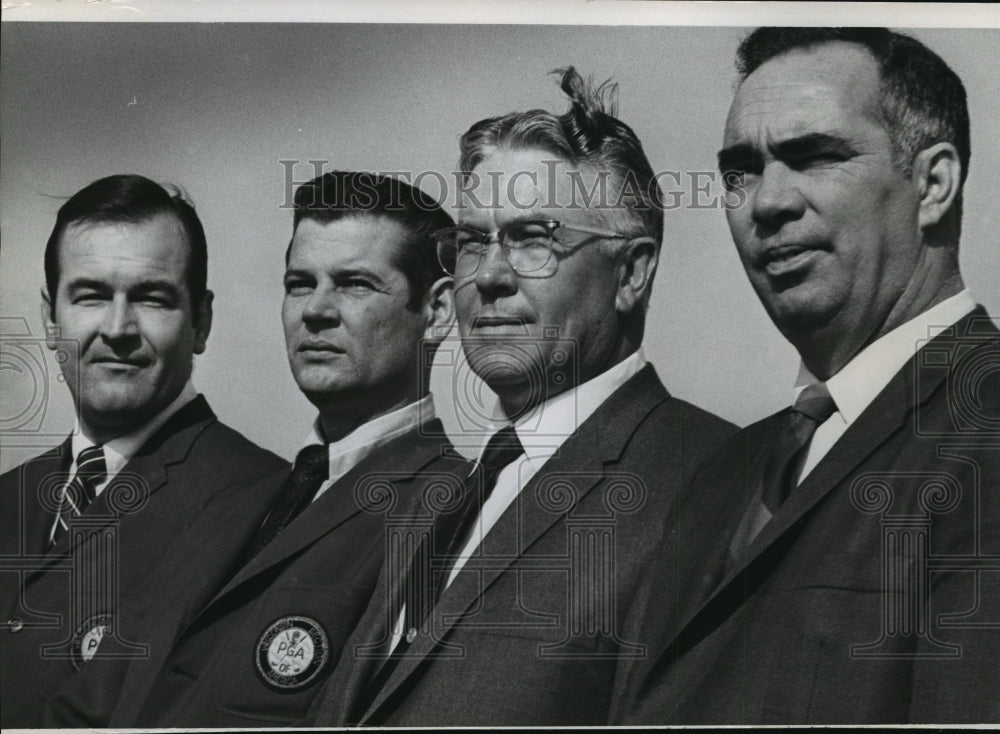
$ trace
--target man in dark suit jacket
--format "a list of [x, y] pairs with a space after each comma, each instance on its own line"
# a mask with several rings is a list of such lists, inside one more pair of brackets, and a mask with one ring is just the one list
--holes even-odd
[[140, 176], [110, 176], [85, 187], [62, 206], [47, 247], [43, 314], [52, 348], [75, 345], [61, 367], [77, 407], [77, 429], [62, 445], [0, 476], [0, 528], [2, 636], [2, 720], [4, 727], [39, 726], [44, 701], [89, 662], [99, 661], [114, 646], [122, 656], [146, 655], [145, 639], [134, 635], [132, 608], [166, 603], [158, 588], [147, 581], [154, 568], [171, 563], [170, 544], [214, 495], [288, 465], [222, 424], [190, 382], [193, 355], [203, 352], [211, 323], [211, 292], [206, 289], [204, 232], [191, 205]]
[[[396, 179], [364, 173], [332, 172], [301, 186], [295, 194], [294, 232], [287, 254], [283, 319], [289, 360], [297, 385], [320, 412], [291, 474], [216, 500], [178, 541], [178, 571], [161, 575], [156, 583], [175, 594], [176, 604], [149, 620], [151, 657], [103, 674], [94, 667], [52, 705], [48, 723], [126, 726], [272, 726], [300, 724], [371, 597], [391, 535], [385, 530], [428, 492], [459, 491], [471, 465], [451, 450], [428, 390], [431, 359], [453, 317], [451, 279], [439, 266], [430, 232], [452, 224], [450, 217], [425, 194]], [[243, 506], [267, 507], [267, 517], [247, 516]], [[190, 573], [179, 569], [196, 566], [194, 592]]]
[[630, 679], [616, 722], [671, 724], [881, 724], [999, 722], [1000, 600], [1000, 331], [964, 287], [957, 263], [961, 191], [969, 159], [968, 117], [962, 83], [940, 58], [913, 39], [881, 29], [758, 29], [745, 40], [739, 52], [742, 80], [729, 116], [719, 165], [745, 204], [727, 214], [747, 274], [773, 321], [802, 355], [801, 392], [794, 407], [744, 429], [702, 468], [675, 516], [663, 563], [671, 565], [671, 581], [653, 593], [688, 595], [661, 616], [663, 639], [650, 667]]
[[[664, 518], [683, 478], [732, 429], [726, 422], [669, 395], [640, 349], [663, 223], [652, 172], [634, 132], [604, 110], [603, 90], [594, 93], [571, 67], [561, 81], [574, 106], [562, 117], [538, 110], [485, 120], [473, 126], [462, 139], [461, 170], [465, 172], [469, 206], [461, 209], [460, 226], [438, 233], [438, 256], [456, 279], [456, 307], [463, 348], [470, 366], [500, 397], [499, 413], [493, 425], [483, 426], [477, 471], [482, 474], [460, 523], [446, 510], [437, 516], [426, 555], [418, 549], [408, 574], [386, 574], [314, 712], [317, 726], [351, 724], [417, 726], [604, 724], [618, 678], [645, 651], [642, 630], [626, 633], [622, 624], [658, 542]], [[572, 205], [576, 184], [592, 189], [603, 179], [614, 202], [588, 209]]]

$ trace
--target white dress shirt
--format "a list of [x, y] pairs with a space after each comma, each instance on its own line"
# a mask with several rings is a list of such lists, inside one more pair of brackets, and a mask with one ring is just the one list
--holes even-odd
[[[647, 363], [641, 348], [605, 372], [574, 388], [566, 391], [540, 405], [514, 423], [515, 430], [526, 454], [504, 468], [498, 475], [495, 487], [485, 502], [477, 518], [449, 576], [446, 586], [451, 584], [469, 557], [473, 556], [481, 541], [520, 492], [550, 458], [554, 456], [565, 442], [611, 395], [644, 367]], [[502, 415], [498, 415], [499, 420], [494, 427], [499, 430], [510, 423]], [[495, 432], [491, 430], [479, 452], [480, 458], [489, 439]]]
[[[319, 487], [312, 501], [317, 499], [331, 486], [376, 449], [434, 419], [435, 411], [432, 395], [429, 394], [420, 400], [378, 417], [359, 426], [339, 440], [328, 444], [329, 468], [328, 479]], [[321, 423], [321, 418], [317, 417], [302, 447], [326, 444]]]
[[[516, 498], [519, 493], [550, 458], [554, 456], [565, 442], [610, 396], [643, 368], [647, 363], [641, 348], [611, 368], [590, 380], [562, 393], [540, 405], [514, 423], [515, 431], [525, 451], [524, 455], [507, 466], [498, 474], [495, 486], [483, 506], [447, 580], [446, 587], [452, 583], [468, 559], [476, 554], [481, 541]], [[477, 458], [481, 458], [489, 439], [500, 429], [510, 424], [498, 404], [494, 422], [485, 436]], [[390, 649], [395, 649], [403, 633], [405, 606], [400, 611], [393, 629]]]
[[[173, 415], [192, 400], [196, 398], [198, 394], [190, 378], [176, 398], [165, 408], [152, 419], [134, 431], [106, 442], [103, 447], [106, 469], [106, 479], [94, 488], [95, 496], [99, 496], [113, 479], [135, 455], [146, 441], [154, 435], [166, 422]], [[77, 468], [77, 458], [82, 450], [96, 445], [96, 442], [86, 435], [77, 417], [76, 424], [71, 442], [72, 452], [72, 461], [69, 472], [71, 478], [75, 477]]]
[[[945, 300], [881, 337], [860, 352], [838, 372], [827, 380], [825, 384], [838, 410], [817, 429], [810, 444], [798, 480], [798, 484], [805, 478], [899, 371], [927, 342], [971, 312], [977, 305], [976, 300], [967, 289]], [[796, 385], [796, 397], [807, 385], [819, 382], [802, 363]]]

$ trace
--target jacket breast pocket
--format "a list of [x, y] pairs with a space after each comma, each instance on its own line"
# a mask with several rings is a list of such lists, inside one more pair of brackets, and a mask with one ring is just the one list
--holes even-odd
[[344, 584], [335, 588], [306, 585], [283, 585], [271, 588], [242, 620], [239, 629], [231, 638], [230, 647], [214, 667], [210, 686], [215, 705], [224, 713], [233, 715], [243, 721], [260, 721], [262, 725], [293, 724], [303, 721], [313, 700], [336, 665], [348, 637], [356, 625], [370, 598], [371, 588]]

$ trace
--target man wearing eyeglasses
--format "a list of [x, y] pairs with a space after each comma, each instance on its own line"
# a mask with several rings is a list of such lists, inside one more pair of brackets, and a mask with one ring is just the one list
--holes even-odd
[[[684, 476], [732, 430], [724, 421], [669, 395], [641, 350], [645, 316], [661, 240], [662, 214], [652, 170], [632, 129], [607, 112], [603, 100], [615, 92], [608, 84], [592, 91], [572, 68], [562, 71], [561, 85], [573, 104], [561, 117], [536, 109], [477, 122], [462, 138], [460, 168], [466, 179], [458, 226], [436, 233], [442, 267], [454, 275], [456, 312], [467, 363], [499, 395], [498, 419], [481, 431], [476, 481], [460, 513], [440, 512], [433, 528], [439, 540], [420, 574], [414, 562], [395, 614], [371, 608], [350, 641], [319, 707], [315, 724], [408, 726], [605, 724], [617, 683], [630, 663], [644, 656], [643, 631], [626, 625], [638, 583], [663, 531], [665, 519]], [[385, 639], [382, 658], [359, 657], [366, 644]], [[603, 200], [580, 206], [582, 192], [598, 191]]]

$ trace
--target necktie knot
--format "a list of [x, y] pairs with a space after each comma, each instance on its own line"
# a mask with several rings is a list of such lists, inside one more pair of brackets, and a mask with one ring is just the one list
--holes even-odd
[[302, 449], [297, 455], [291, 471], [283, 485], [282, 490], [264, 521], [256, 532], [245, 550], [243, 560], [244, 564], [256, 555], [269, 543], [296, 517], [310, 505], [316, 493], [329, 476], [329, 446], [322, 444], [310, 444]]
[[836, 403], [831, 396], [825, 384], [820, 382], [809, 385], [801, 391], [792, 409], [796, 413], [803, 415], [814, 421], [819, 425], [826, 421], [837, 409]]
[[102, 445], [96, 445], [87, 447], [81, 450], [77, 457], [77, 475], [84, 481], [88, 482], [92, 485], [99, 484], [106, 476], [107, 471], [106, 466], [106, 461]]
[[[812, 438], [820, 424], [824, 422], [838, 409], [824, 383], [815, 383], [802, 390], [787, 416], [788, 420], [776, 436], [764, 466], [762, 491], [760, 499], [767, 511], [769, 517], [775, 513], [791, 493], [795, 485], [797, 476]], [[755, 532], [764, 526], [760, 525]]]
[[76, 457], [76, 472], [72, 479], [63, 486], [59, 499], [59, 504], [54, 523], [50, 531], [50, 544], [54, 544], [61, 533], [69, 528], [70, 518], [81, 516], [96, 497], [96, 486], [102, 483], [107, 477], [106, 462], [102, 444], [83, 448]]
[[479, 463], [488, 471], [498, 471], [502, 469], [525, 452], [513, 426], [507, 426], [494, 434], [488, 442]]
[[329, 459], [328, 446], [321, 444], [312, 444], [303, 448], [297, 455], [293, 467], [293, 474], [298, 482], [314, 484], [317, 489], [328, 476], [329, 472]]
[[[494, 490], [501, 471], [525, 452], [512, 425], [507, 426], [493, 435], [488, 442], [476, 467], [464, 481], [461, 503], [453, 510], [442, 512], [435, 518], [433, 529], [424, 538], [411, 559], [409, 570], [404, 578], [405, 617], [404, 622], [407, 629], [419, 630], [423, 628], [437, 599], [443, 589], [448, 573], [462, 546], [475, 524], [484, 504]], [[432, 565], [435, 561], [443, 563], [443, 568], [432, 570]]]

